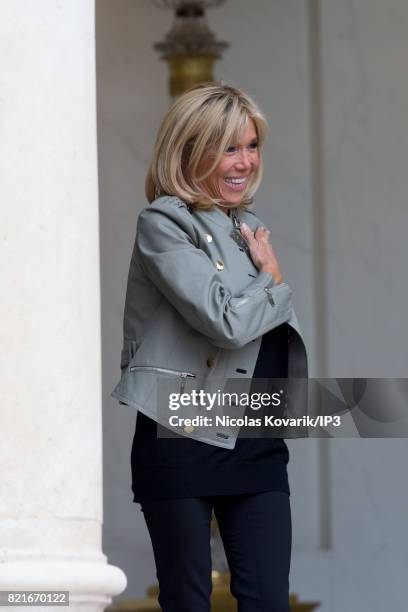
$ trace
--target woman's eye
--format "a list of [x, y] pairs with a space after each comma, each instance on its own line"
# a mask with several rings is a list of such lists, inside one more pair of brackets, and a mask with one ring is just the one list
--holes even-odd
[[[225, 149], [226, 154], [227, 153], [235, 153], [238, 149], [240, 147], [234, 146], [230, 146]], [[256, 142], [254, 142], [249, 145], [248, 144], [248, 149], [252, 151], [256, 150], [258, 147], [258, 143]]]

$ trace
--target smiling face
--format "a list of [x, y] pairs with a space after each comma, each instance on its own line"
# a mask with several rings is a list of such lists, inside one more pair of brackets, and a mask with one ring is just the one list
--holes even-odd
[[[260, 162], [257, 133], [253, 120], [249, 118], [244, 132], [240, 141], [231, 146], [227, 147], [222, 156], [220, 161], [214, 170], [200, 185], [210, 194], [220, 198], [225, 206], [222, 210], [227, 213], [228, 209], [237, 206], [241, 201], [249, 183], [253, 179]], [[211, 152], [204, 157], [200, 166], [200, 172], [205, 172], [210, 166], [212, 159]]]

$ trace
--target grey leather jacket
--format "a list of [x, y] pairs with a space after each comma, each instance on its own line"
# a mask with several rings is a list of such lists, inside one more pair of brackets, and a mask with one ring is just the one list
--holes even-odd
[[[253, 231], [262, 223], [252, 210], [238, 214], [234, 208], [231, 218], [218, 208], [211, 211], [197, 211], [175, 196], [161, 196], [139, 214], [134, 246], [130, 264], [125, 303], [121, 363], [122, 375], [111, 396], [143, 413], [173, 432], [224, 448], [234, 448], [240, 427], [220, 426], [211, 428], [169, 424], [168, 405], [163, 407], [161, 389], [172, 392], [189, 392], [193, 388], [211, 392], [223, 390], [227, 379], [237, 378], [250, 380], [253, 374], [263, 334], [283, 323], [288, 323], [288, 377], [307, 377], [307, 355], [292, 302], [292, 289], [284, 282], [276, 285], [268, 272], [259, 272], [249, 256], [246, 242], [235, 227], [244, 221]], [[190, 417], [203, 415], [203, 406], [189, 406]], [[245, 407], [238, 406], [235, 414], [239, 417], [244, 414]]]

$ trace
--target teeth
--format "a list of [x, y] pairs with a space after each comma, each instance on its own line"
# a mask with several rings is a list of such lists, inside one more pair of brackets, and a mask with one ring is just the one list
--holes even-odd
[[246, 178], [239, 179], [225, 178], [224, 180], [227, 182], [234, 184], [243, 184], [246, 180]]

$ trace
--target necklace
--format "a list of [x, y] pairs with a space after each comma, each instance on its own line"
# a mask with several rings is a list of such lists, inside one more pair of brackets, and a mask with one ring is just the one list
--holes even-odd
[[233, 228], [230, 233], [230, 236], [238, 246], [239, 248], [244, 250], [248, 255], [249, 251], [249, 248], [247, 243], [240, 230], [241, 225], [239, 217], [235, 209], [231, 209], [231, 216], [233, 224]]

